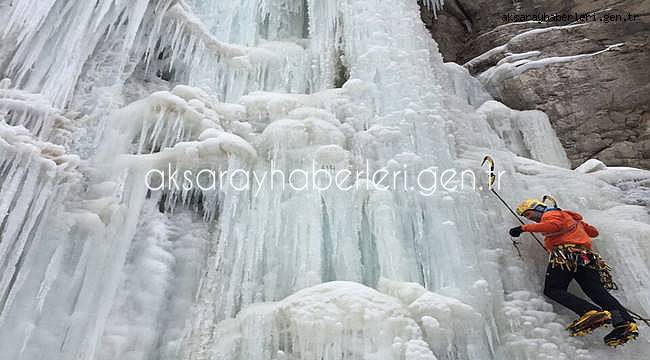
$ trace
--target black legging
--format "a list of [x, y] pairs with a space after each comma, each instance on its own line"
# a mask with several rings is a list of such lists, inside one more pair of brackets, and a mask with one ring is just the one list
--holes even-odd
[[[601, 310], [601, 308], [609, 311], [612, 315], [612, 323], [615, 325], [628, 321], [634, 321], [624, 308], [601, 284], [599, 273], [595, 270], [587, 266], [579, 265], [576, 272], [569, 271], [558, 266], [553, 267], [549, 263], [546, 273], [544, 289], [544, 294], [564, 306], [572, 310], [580, 316], [591, 310]], [[585, 294], [599, 306], [597, 306], [579, 297], [572, 294], [567, 291], [569, 284], [574, 279], [576, 280]]]

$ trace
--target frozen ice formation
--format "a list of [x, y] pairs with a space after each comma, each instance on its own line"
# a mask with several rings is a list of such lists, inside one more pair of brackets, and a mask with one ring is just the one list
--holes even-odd
[[547, 138], [542, 134], [547, 134], [553, 131], [547, 116], [543, 112], [534, 110], [524, 111], [515, 111], [498, 102], [491, 100], [482, 104], [477, 111], [483, 114], [490, 125], [506, 143], [509, 149], [518, 154], [550, 164], [563, 167], [569, 167], [570, 163], [559, 141], [556, 137]]
[[[523, 238], [519, 259], [504, 231], [517, 223], [483, 187], [487, 177], [479, 163], [487, 152], [497, 161], [500, 194], [511, 204], [525, 197], [553, 194], [562, 207], [578, 211], [601, 230], [595, 246], [614, 267], [619, 299], [639, 313], [650, 312], [649, 171], [605, 166], [593, 160], [573, 171], [544, 113], [512, 110], [493, 100], [480, 82], [457, 64], [445, 64], [419, 18], [417, 2], [364, 0], [100, 0], [96, 1], [16, 0], [0, 3], [0, 105], [0, 359], [22, 360], [181, 359], [299, 360], [370, 359], [601, 359], [612, 355], [597, 333], [582, 339], [569, 338], [562, 327], [575, 317], [540, 296], [547, 255]], [[642, 327], [642, 337], [615, 353], [621, 359], [634, 359], [650, 349]], [[475, 176], [442, 178], [443, 170], [472, 171]], [[327, 186], [328, 175], [348, 173], [339, 186]], [[513, 54], [502, 65], [528, 60], [535, 54]], [[425, 5], [439, 10], [443, 1], [425, 1]], [[183, 188], [185, 171], [195, 174]], [[430, 191], [410, 187], [418, 182]], [[544, 65], [530, 60], [527, 67]]]
[[61, 115], [59, 111], [53, 107], [49, 101], [39, 94], [35, 94], [12, 88], [10, 79], [4, 79], [0, 84], [0, 113], [4, 118], [6, 124], [17, 126], [19, 125], [28, 128], [32, 133], [40, 138], [48, 140], [55, 140], [61, 142], [65, 142], [71, 131], [67, 128], [70, 124], [70, 120]]
[[284, 359], [294, 357], [308, 359], [326, 356], [331, 359], [360, 358], [396, 359], [403, 358], [422, 360], [436, 359], [423, 338], [423, 334], [409, 308], [397, 298], [386, 295], [358, 283], [335, 281], [301, 290], [279, 302], [254, 305], [244, 310], [234, 319], [224, 321], [214, 330], [218, 345], [201, 354], [192, 354], [187, 357], [204, 356], [215, 359], [245, 358]]

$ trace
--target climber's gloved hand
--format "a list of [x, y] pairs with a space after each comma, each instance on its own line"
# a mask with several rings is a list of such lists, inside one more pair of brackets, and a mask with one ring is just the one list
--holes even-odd
[[523, 231], [521, 226], [516, 226], [518, 227], [511, 228], [509, 231], [510, 236], [515, 237], [519, 237]]

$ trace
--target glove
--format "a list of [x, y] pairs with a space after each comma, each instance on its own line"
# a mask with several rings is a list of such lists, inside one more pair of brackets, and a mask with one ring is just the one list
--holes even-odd
[[516, 226], [518, 227], [511, 228], [509, 231], [510, 236], [515, 237], [519, 237], [523, 231], [521, 226]]

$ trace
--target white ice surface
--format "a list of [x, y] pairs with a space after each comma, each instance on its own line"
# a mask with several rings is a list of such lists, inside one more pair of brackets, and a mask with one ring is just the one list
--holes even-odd
[[[523, 238], [518, 258], [505, 231], [518, 223], [482, 185], [486, 178], [479, 161], [491, 152], [501, 172], [499, 192], [510, 205], [526, 197], [552, 194], [563, 208], [579, 211], [601, 231], [594, 245], [614, 267], [614, 276], [621, 288], [615, 296], [640, 314], [650, 312], [649, 171], [587, 164], [573, 171], [543, 112], [514, 111], [492, 100], [480, 83], [458, 65], [444, 64], [435, 44], [421, 22], [416, 1], [295, 0], [103, 0], [88, 2], [19, 0], [0, 2], [0, 72], [12, 80], [0, 84], [0, 358], [11, 360], [127, 359], [131, 360], [212, 359], [418, 359], [637, 359], [650, 350], [644, 326], [638, 341], [613, 351], [602, 343], [603, 330], [582, 339], [569, 338], [562, 327], [576, 316], [540, 295], [547, 256], [532, 239]], [[146, 190], [143, 183], [148, 170], [211, 170], [221, 175], [243, 170], [276, 183], [252, 184], [250, 191], [239, 191], [231, 184], [215, 190]], [[386, 181], [372, 181], [364, 171], [384, 170], [401, 181], [414, 180], [414, 172], [433, 167], [475, 170], [477, 187], [440, 188], [429, 197], [410, 189], [391, 189]], [[345, 170], [356, 176], [345, 183], [355, 189], [300, 190], [287, 187], [288, 180], [273, 177], [272, 169], [305, 171], [318, 184], [325, 182], [322, 171]], [[531, 60], [535, 54], [512, 54], [508, 60], [529, 67], [547, 64]]]

